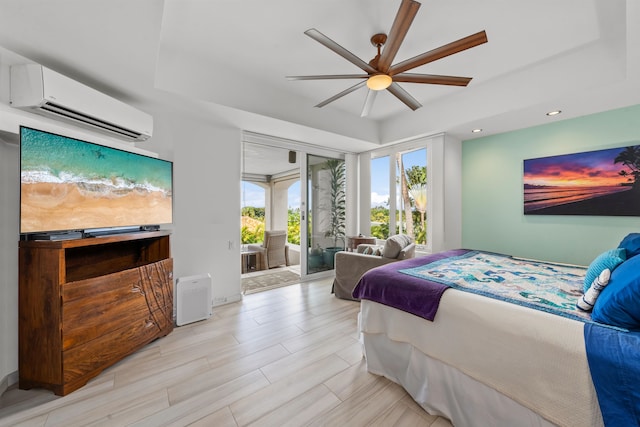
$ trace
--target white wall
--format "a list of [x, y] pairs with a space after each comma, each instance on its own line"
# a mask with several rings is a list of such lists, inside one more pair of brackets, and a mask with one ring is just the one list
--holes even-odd
[[606, 149], [640, 144], [640, 105], [638, 105], [519, 130], [463, 142], [462, 169], [463, 195], [463, 244], [465, 248], [499, 252], [522, 257], [575, 264], [587, 265], [601, 252], [616, 247], [627, 234], [640, 231], [640, 217], [572, 215], [523, 215], [523, 160], [528, 159]]
[[[156, 105], [144, 110], [154, 115], [154, 136], [139, 147], [159, 154], [161, 158], [174, 161], [174, 221], [171, 239], [175, 278], [209, 272], [213, 278], [213, 304], [221, 304], [240, 299], [240, 172], [241, 130], [216, 122], [212, 117], [200, 118], [188, 117], [163, 105]], [[19, 224], [19, 146], [0, 142], [0, 392], [17, 380], [18, 358], [18, 256]], [[7, 97], [0, 93], [0, 130], [17, 132], [20, 122], [32, 127], [44, 126], [59, 133], [82, 138], [73, 128], [59, 125], [35, 115], [17, 112], [8, 106]], [[0, 63], [0, 72], [6, 69]]]
[[17, 343], [18, 321], [17, 309], [18, 293], [18, 242], [19, 238], [18, 227], [19, 215], [18, 204], [19, 196], [18, 173], [19, 151], [18, 146], [0, 142], [0, 394], [9, 382], [15, 382], [15, 378], [6, 377], [17, 369], [18, 359]]
[[138, 146], [159, 152], [161, 157], [174, 161], [174, 219], [172, 239], [172, 254], [174, 258], [174, 278], [209, 273], [213, 278], [213, 296], [214, 306], [241, 299], [240, 254], [241, 189], [240, 185], [241, 167], [241, 130], [216, 122], [213, 117], [206, 121], [181, 114], [158, 106], [151, 113], [154, 117], [154, 136], [150, 141]]
[[459, 248], [461, 244], [461, 176], [460, 167], [462, 146], [460, 141], [450, 136], [440, 134], [426, 139], [427, 155], [427, 198], [428, 202], [427, 206], [428, 250], [433, 253]]
[[462, 147], [461, 141], [449, 135], [443, 135], [444, 153], [444, 158], [442, 164], [443, 190], [442, 203], [444, 208], [443, 223], [443, 231], [441, 245], [439, 248], [432, 248], [433, 252], [459, 248], [462, 244], [462, 176], [461, 169]]
[[[345, 170], [346, 186], [345, 190], [346, 198], [346, 217], [345, 232], [346, 236], [357, 236], [360, 232], [358, 228], [358, 216], [359, 212], [358, 201], [358, 155], [352, 154], [345, 154], [345, 162], [346, 172]], [[366, 182], [370, 182], [369, 178]]]

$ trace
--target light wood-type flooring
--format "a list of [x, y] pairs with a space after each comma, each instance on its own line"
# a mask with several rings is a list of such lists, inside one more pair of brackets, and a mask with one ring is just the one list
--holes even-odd
[[325, 280], [294, 285], [245, 296], [241, 302], [216, 307], [210, 319], [175, 328], [171, 334], [154, 342], [103, 372], [82, 388], [64, 397], [58, 397], [45, 390], [20, 390], [13, 386], [0, 397], [0, 426], [237, 426], [415, 426], [452, 427], [446, 419], [430, 415], [420, 408], [401, 387], [384, 378], [368, 373], [358, 340], [356, 321], [360, 303], [337, 299], [330, 292], [332, 280]]

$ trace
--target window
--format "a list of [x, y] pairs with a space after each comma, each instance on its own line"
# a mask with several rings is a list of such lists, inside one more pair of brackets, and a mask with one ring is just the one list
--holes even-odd
[[300, 232], [300, 215], [301, 211], [300, 194], [300, 180], [298, 179], [288, 188], [287, 199], [288, 210], [287, 233], [287, 239], [289, 243], [299, 245], [301, 237]]
[[372, 153], [371, 170], [371, 235], [384, 240], [392, 234], [405, 234], [411, 236], [418, 245], [427, 245], [427, 149], [414, 144], [413, 146], [399, 147], [379, 153]]
[[389, 235], [389, 229], [390, 223], [389, 219], [390, 185], [389, 174], [390, 156], [375, 158], [371, 159], [371, 224], [370, 235], [379, 239], [386, 239]]
[[400, 219], [398, 222], [398, 232], [411, 236], [417, 244], [427, 244], [426, 220], [427, 198], [427, 172], [426, 168], [427, 156], [426, 148], [416, 150], [400, 153], [396, 153], [396, 180], [398, 188], [396, 192], [398, 199], [398, 215]]
[[262, 242], [264, 237], [265, 225], [265, 189], [258, 184], [245, 181], [242, 181], [242, 207], [241, 230], [241, 244], [246, 244]]

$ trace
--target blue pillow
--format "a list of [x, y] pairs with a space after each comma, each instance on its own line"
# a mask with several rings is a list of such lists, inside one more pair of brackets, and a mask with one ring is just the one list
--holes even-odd
[[627, 253], [627, 258], [631, 258], [636, 255], [640, 254], [640, 233], [630, 233], [622, 240], [618, 247], [626, 249]]
[[631, 330], [640, 330], [640, 255], [629, 259], [616, 268], [612, 274], [608, 285], [603, 289], [596, 302], [592, 314], [592, 319], [598, 322]]
[[626, 250], [623, 248], [617, 248], [605, 252], [601, 254], [592, 261], [586, 272], [583, 288], [583, 292], [586, 293], [589, 288], [596, 277], [598, 277], [603, 270], [608, 269], [613, 272], [615, 268], [627, 259]]

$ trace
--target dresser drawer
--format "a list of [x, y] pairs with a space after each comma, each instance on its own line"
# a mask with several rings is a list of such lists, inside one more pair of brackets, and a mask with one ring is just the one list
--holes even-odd
[[126, 326], [109, 332], [93, 340], [80, 344], [63, 352], [63, 377], [64, 383], [74, 384], [78, 381], [86, 381], [100, 371], [118, 361], [128, 354], [142, 347], [157, 338], [171, 332], [173, 325], [170, 312], [158, 310], [143, 318], [131, 323]]
[[173, 313], [172, 271], [172, 260], [168, 259], [160, 262], [96, 278], [63, 284], [62, 289], [63, 308], [62, 313], [62, 326], [63, 350], [67, 350], [77, 345], [93, 340], [113, 331], [147, 319], [156, 311]]

